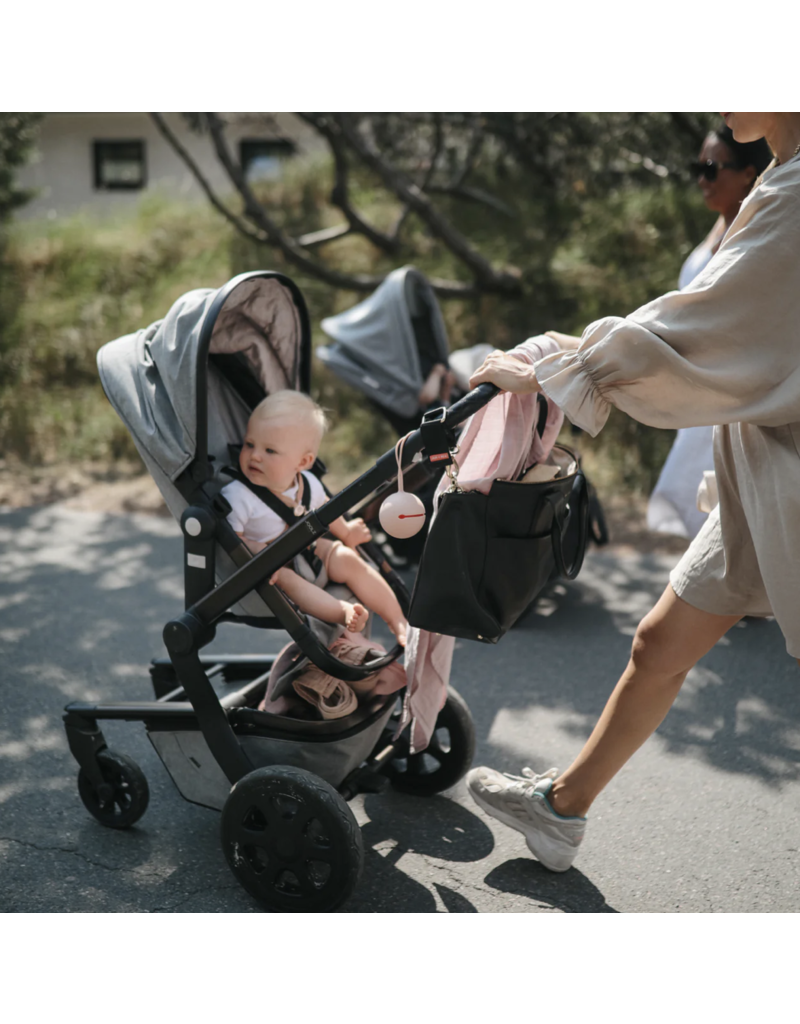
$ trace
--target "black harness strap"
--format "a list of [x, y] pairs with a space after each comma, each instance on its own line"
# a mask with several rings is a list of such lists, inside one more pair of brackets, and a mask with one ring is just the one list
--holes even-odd
[[[299, 517], [295, 515], [293, 510], [268, 488], [253, 483], [237, 468], [229, 466], [221, 468], [221, 472], [240, 482], [246, 487], [290, 527], [298, 522]], [[310, 510], [311, 490], [310, 485], [304, 473], [300, 473], [300, 479], [302, 483], [302, 492], [301, 503], [304, 509], [304, 514]], [[302, 555], [308, 562], [316, 577], [322, 567], [322, 562], [311, 550], [307, 549]]]

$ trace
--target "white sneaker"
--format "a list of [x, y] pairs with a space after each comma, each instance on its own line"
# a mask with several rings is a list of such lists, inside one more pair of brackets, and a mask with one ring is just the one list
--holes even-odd
[[523, 768], [523, 776], [514, 776], [507, 773], [502, 774], [488, 767], [478, 767], [470, 771], [466, 778], [468, 790], [478, 805], [491, 816], [525, 835], [528, 848], [545, 867], [556, 872], [566, 871], [574, 861], [585, 832], [586, 819], [582, 817], [564, 817], [554, 811], [546, 798], [558, 773], [555, 768], [537, 776], [530, 768]]

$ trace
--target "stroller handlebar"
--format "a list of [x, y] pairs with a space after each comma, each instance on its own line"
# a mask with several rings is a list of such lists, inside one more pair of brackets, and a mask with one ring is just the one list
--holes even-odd
[[451, 406], [447, 411], [447, 421], [449, 425], [459, 425], [482, 408], [501, 391], [496, 385], [487, 382], [479, 385]]

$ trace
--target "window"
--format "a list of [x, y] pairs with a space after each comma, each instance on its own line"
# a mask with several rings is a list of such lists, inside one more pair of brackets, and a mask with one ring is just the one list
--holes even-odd
[[104, 140], [93, 142], [94, 174], [94, 188], [100, 190], [135, 190], [144, 188], [146, 183], [145, 144], [143, 140], [126, 140], [114, 141]]
[[283, 139], [264, 140], [250, 139], [242, 139], [239, 144], [240, 162], [246, 178], [250, 182], [261, 180], [273, 180], [280, 177], [283, 162], [295, 153], [295, 146], [291, 141]]

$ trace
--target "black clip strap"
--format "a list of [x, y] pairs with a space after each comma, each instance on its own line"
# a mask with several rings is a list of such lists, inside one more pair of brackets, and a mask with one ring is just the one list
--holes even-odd
[[[221, 472], [246, 486], [249, 490], [283, 520], [290, 527], [296, 524], [299, 520], [292, 509], [283, 502], [272, 492], [268, 488], [257, 485], [248, 480], [239, 468], [230, 466], [222, 468]], [[305, 473], [299, 473], [302, 488], [301, 502], [306, 514], [310, 510], [311, 489]], [[305, 551], [304, 556], [311, 567], [316, 576], [322, 567], [322, 562], [313, 552], [313, 548]]]
[[[283, 502], [280, 498], [267, 488], [253, 483], [236, 467], [223, 467], [221, 472], [240, 482], [245, 486], [289, 526], [293, 526], [297, 522], [297, 518], [293, 510]], [[301, 503], [306, 512], [310, 511], [310, 486], [304, 474], [300, 473], [300, 479], [302, 486]]]
[[454, 430], [447, 425], [447, 410], [444, 406], [424, 413], [420, 427], [423, 440], [425, 456], [435, 465], [450, 465], [453, 461], [453, 453], [456, 448], [456, 439]]

